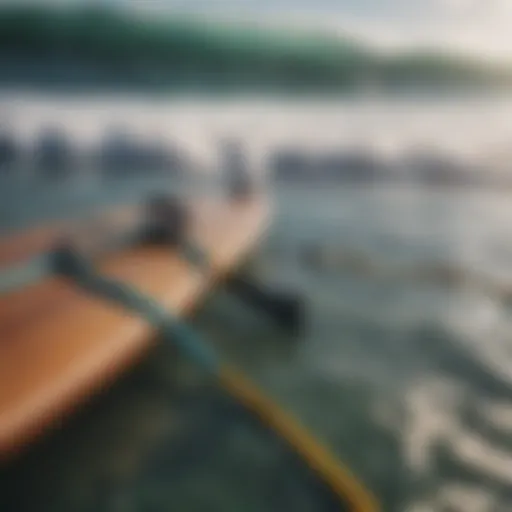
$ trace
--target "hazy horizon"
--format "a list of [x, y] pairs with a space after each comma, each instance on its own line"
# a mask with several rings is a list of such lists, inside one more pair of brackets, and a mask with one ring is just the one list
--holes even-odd
[[152, 13], [182, 14], [227, 22], [329, 33], [340, 36], [349, 36], [370, 44], [382, 51], [400, 51], [427, 48], [460, 53], [494, 61], [512, 63], [512, 3], [508, 0], [418, 0], [144, 0], [106, 0], [90, 2], [83, 0], [16, 0], [0, 0], [0, 4], [55, 4], [76, 5], [83, 4], [108, 5]]

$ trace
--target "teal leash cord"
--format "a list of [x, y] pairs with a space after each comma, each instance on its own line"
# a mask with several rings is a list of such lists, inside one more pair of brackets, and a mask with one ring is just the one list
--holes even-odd
[[188, 358], [210, 373], [217, 373], [220, 366], [220, 360], [210, 344], [206, 343], [198, 333], [164, 309], [161, 305], [149, 297], [130, 286], [116, 280], [103, 276], [95, 271], [92, 265], [84, 258], [70, 248], [60, 248], [51, 255], [51, 268], [54, 273], [68, 279], [85, 291], [119, 305], [132, 312], [136, 313], [160, 332], [164, 340], [171, 343]]

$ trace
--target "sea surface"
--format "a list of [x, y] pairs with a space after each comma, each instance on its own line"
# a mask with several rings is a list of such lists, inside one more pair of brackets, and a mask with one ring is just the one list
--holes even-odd
[[[509, 191], [378, 185], [269, 185], [276, 207], [273, 227], [247, 269], [270, 286], [300, 295], [306, 303], [304, 325], [299, 336], [285, 333], [220, 289], [194, 317], [195, 326], [219, 349], [330, 447], [374, 491], [386, 511], [423, 512], [506, 512], [512, 509], [512, 207]], [[512, 145], [512, 100], [508, 98], [417, 98], [287, 101], [265, 98], [212, 98], [146, 99], [142, 97], [50, 97], [5, 93], [0, 102], [0, 111], [27, 146], [41, 125], [58, 122], [72, 133], [78, 147], [87, 149], [110, 123], [126, 123], [143, 136], [159, 135], [186, 148], [204, 171], [214, 174], [219, 165], [215, 145], [220, 137], [236, 135], [246, 141], [254, 167], [265, 172], [265, 156], [279, 144], [310, 145], [314, 148], [355, 146], [393, 153], [419, 146], [439, 148], [508, 169]], [[211, 390], [193, 370], [176, 364], [173, 350], [161, 348], [115, 388], [96, 400], [5, 476], [2, 493], [9, 498], [5, 510], [145, 510], [272, 510], [254, 499], [255, 488], [245, 483], [269, 475], [278, 482], [287, 470], [265, 470], [265, 448], [255, 443], [232, 444], [195, 461], [194, 470], [185, 479], [186, 457], [178, 468], [154, 462], [152, 472], [143, 471], [146, 447], [163, 454], [179, 425], [210, 424], [179, 405], [182, 387], [201, 388], [202, 411]], [[38, 219], [77, 212], [80, 196], [84, 209], [100, 202], [129, 202], [160, 185], [157, 178], [107, 184], [85, 172], [63, 184], [35, 186], [29, 172], [14, 185], [12, 178], [4, 178], [1, 225], [4, 232], [26, 226]], [[400, 276], [400, 269], [438, 268], [441, 264], [457, 269], [460, 280], [418, 279], [413, 271]], [[211, 460], [227, 457], [230, 449], [242, 455], [230, 468], [231, 480]], [[312, 262], [304, 256], [309, 247], [320, 247], [329, 257]], [[349, 252], [372, 264], [357, 268], [342, 257]], [[246, 479], [233, 477], [256, 460], [259, 465]], [[111, 497], [98, 505], [98, 488]], [[34, 198], [29, 213], [24, 205], [29, 197]], [[297, 505], [277, 509], [301, 510]], [[395, 269], [390, 278], [385, 269]]]

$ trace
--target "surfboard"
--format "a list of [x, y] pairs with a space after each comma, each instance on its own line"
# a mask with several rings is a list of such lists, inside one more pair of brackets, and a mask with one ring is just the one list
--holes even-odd
[[[155, 341], [155, 332], [142, 318], [129, 313], [121, 307], [85, 293], [71, 283], [57, 277], [50, 277], [0, 296], [0, 459], [6, 459], [40, 436], [58, 420], [69, 413], [89, 396], [108, 384], [137, 361]], [[188, 205], [191, 216], [190, 237], [204, 253], [208, 261], [208, 269], [201, 269], [194, 265], [177, 250], [164, 246], [137, 246], [117, 250], [100, 258], [96, 265], [100, 272], [134, 287], [157, 301], [175, 316], [182, 317], [201, 301], [218, 280], [234, 269], [258, 242], [269, 222], [270, 210], [268, 202], [259, 195], [245, 200], [196, 199]], [[72, 225], [64, 222], [57, 225], [44, 226], [22, 234], [9, 237], [0, 242], [0, 266], [22, 261], [51, 247]], [[123, 227], [136, 223], [141, 214], [140, 208], [135, 207], [109, 212], [99, 223]], [[90, 220], [74, 226], [80, 237], [87, 238]]]

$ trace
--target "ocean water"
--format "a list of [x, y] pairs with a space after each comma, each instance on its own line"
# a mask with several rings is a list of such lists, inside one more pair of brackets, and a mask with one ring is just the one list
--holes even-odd
[[[385, 510], [411, 512], [506, 512], [512, 509], [512, 266], [512, 204], [506, 191], [435, 189], [389, 186], [279, 186], [272, 189], [276, 209], [273, 227], [249, 266], [262, 281], [302, 296], [306, 304], [305, 327], [298, 337], [280, 333], [271, 323], [219, 289], [196, 315], [195, 324], [212, 342], [321, 439], [376, 493]], [[290, 143], [327, 147], [357, 144], [392, 152], [418, 144], [448, 149], [471, 159], [481, 158], [507, 169], [507, 145], [512, 137], [512, 103], [508, 98], [401, 100], [282, 102], [267, 99], [205, 100], [172, 100], [11, 97], [4, 101], [12, 125], [27, 143], [40, 125], [52, 121], [68, 126], [80, 147], [91, 145], [107, 122], [123, 119], [143, 134], [155, 131], [185, 146], [203, 167], [216, 170], [215, 141], [221, 136], [236, 133], [245, 139], [257, 168], [264, 169], [264, 156], [277, 144]], [[194, 462], [198, 470], [179, 480], [188, 460], [173, 473], [163, 462], [156, 473], [143, 471], [146, 447], [163, 454], [182, 425], [208, 424], [207, 416], [186, 421], [188, 412], [178, 407], [183, 382], [205, 384], [195, 371], [175, 363], [173, 351], [154, 354], [111, 392], [104, 395], [3, 478], [11, 510], [271, 510], [253, 499], [257, 491], [239, 479], [219, 478], [222, 470], [211, 462], [231, 451], [242, 455], [231, 467], [231, 476], [256, 459], [261, 471], [246, 475], [247, 481], [265, 473], [265, 449], [254, 443], [238, 444]], [[431, 267], [447, 263], [463, 276], [456, 282], [415, 278], [414, 272], [400, 277], [400, 269]], [[104, 200], [130, 200], [149, 184], [132, 183], [105, 194]], [[383, 272], [352, 268], [341, 256], [348, 252], [358, 254]], [[332, 257], [314, 265], [304, 259], [304, 247], [323, 247]], [[84, 191], [71, 182], [58, 195], [69, 202], [61, 208], [72, 210], [72, 197]], [[134, 491], [161, 496], [158, 500], [137, 509]], [[83, 207], [98, 197], [102, 185], [85, 176], [90, 188]], [[113, 487], [116, 500], [97, 503], [95, 495]], [[20, 197], [35, 193], [25, 180]], [[272, 470], [272, 480], [279, 480], [286, 470]], [[485, 285], [470, 278], [474, 274], [485, 276]], [[15, 200], [6, 212], [22, 211]], [[394, 278], [385, 277], [387, 268], [395, 268]]]
[[[278, 193], [281, 216], [270, 239], [266, 266], [267, 280], [301, 292], [308, 301], [306, 332], [287, 363], [270, 361], [261, 378], [284, 403], [289, 403], [322, 438], [338, 447], [339, 453], [375, 489], [388, 510], [443, 510], [508, 511], [512, 505], [512, 406], [512, 349], [510, 305], [510, 201], [507, 193], [377, 188], [286, 190]], [[468, 278], [456, 284], [414, 279], [414, 273], [401, 280], [399, 271], [386, 278], [385, 272], [356, 272], [335, 259], [312, 267], [300, 257], [301, 249], [312, 242], [323, 244], [337, 254], [355, 250], [380, 269], [424, 268], [448, 262]], [[482, 288], [468, 277], [480, 271], [490, 285]]]

